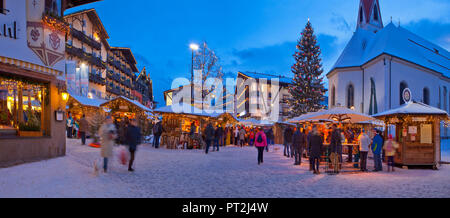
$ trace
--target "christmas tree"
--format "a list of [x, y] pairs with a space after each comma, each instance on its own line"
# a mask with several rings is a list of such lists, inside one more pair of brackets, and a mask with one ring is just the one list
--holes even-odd
[[322, 74], [323, 72], [320, 55], [321, 51], [319, 46], [310, 21], [308, 21], [305, 28], [301, 34], [301, 37], [297, 45], [297, 50], [294, 55], [295, 63], [291, 68], [294, 75], [293, 83], [290, 88], [289, 91], [292, 96], [288, 101], [288, 102], [292, 109], [290, 112], [290, 117], [296, 117], [309, 112], [315, 112], [325, 107], [320, 103], [324, 101], [324, 95], [327, 90], [324, 87]]

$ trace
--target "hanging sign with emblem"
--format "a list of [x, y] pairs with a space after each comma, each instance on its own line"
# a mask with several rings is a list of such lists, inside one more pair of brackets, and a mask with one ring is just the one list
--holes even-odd
[[45, 66], [53, 67], [55, 64], [64, 59], [65, 47], [65, 34], [68, 29], [66, 23], [45, 13], [45, 0], [27, 0], [26, 11], [27, 9], [27, 40], [28, 46], [39, 58]]

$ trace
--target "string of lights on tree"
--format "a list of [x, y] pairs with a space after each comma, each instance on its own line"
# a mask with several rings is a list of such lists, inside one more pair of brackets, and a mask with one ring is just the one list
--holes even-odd
[[298, 40], [297, 49], [294, 55], [295, 63], [291, 68], [292, 73], [294, 73], [293, 84], [290, 86], [289, 91], [292, 97], [288, 102], [292, 109], [289, 116], [294, 117], [307, 113], [317, 111], [325, 107], [320, 104], [324, 99], [324, 95], [327, 90], [324, 86], [322, 74], [323, 72], [321, 60], [320, 56], [321, 52], [320, 47], [317, 43], [316, 37], [309, 19], [305, 28], [301, 34], [301, 38]]

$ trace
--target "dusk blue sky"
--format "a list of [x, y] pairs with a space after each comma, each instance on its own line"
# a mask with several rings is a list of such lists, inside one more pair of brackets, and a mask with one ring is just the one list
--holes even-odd
[[[181, 77], [190, 78], [190, 67], [191, 55], [188, 44], [206, 41], [210, 48], [214, 49], [220, 58], [223, 68], [227, 75], [234, 76], [239, 71], [247, 71], [280, 74], [292, 77], [290, 70], [294, 60], [292, 56], [296, 49], [296, 42], [309, 17], [310, 18], [322, 50], [324, 73], [328, 72], [351, 37], [356, 27], [359, 0], [126, 0], [103, 0], [103, 1], [68, 10], [66, 13], [88, 8], [96, 9], [110, 37], [109, 42], [112, 46], [130, 47], [138, 62], [139, 69], [145, 66], [153, 79], [155, 100], [159, 102], [159, 106], [164, 104], [163, 91], [169, 89], [174, 78]], [[380, 0], [382, 17], [385, 25], [392, 21], [400, 25], [417, 34], [449, 50], [450, 46], [450, 0]]]

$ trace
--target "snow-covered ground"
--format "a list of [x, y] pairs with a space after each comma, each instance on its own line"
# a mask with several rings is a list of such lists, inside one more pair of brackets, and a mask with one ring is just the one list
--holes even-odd
[[[280, 150], [265, 153], [264, 165], [256, 165], [256, 148], [225, 147], [219, 152], [212, 152], [206, 156], [202, 151], [154, 149], [148, 145], [141, 146], [136, 158], [135, 173], [129, 173], [126, 167], [120, 164], [117, 158], [110, 161], [110, 173], [94, 175], [93, 162], [98, 161], [100, 166], [99, 149], [81, 146], [79, 140], [67, 140], [67, 156], [50, 160], [26, 164], [0, 170], [0, 197], [157, 197], [194, 198], [201, 197], [250, 198], [285, 197], [294, 198], [313, 197], [317, 198], [330, 197], [450, 197], [450, 165], [443, 165], [438, 171], [428, 170], [409, 170], [397, 169], [396, 173], [379, 172], [381, 173], [344, 174], [333, 176], [322, 174], [317, 176], [308, 171], [308, 164], [304, 163], [301, 167], [293, 165], [292, 160], [283, 156]], [[450, 160], [450, 150], [448, 145], [443, 153], [444, 159]], [[369, 160], [371, 170], [373, 161]], [[447, 140], [444, 145], [450, 144]]]

